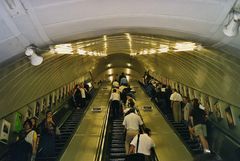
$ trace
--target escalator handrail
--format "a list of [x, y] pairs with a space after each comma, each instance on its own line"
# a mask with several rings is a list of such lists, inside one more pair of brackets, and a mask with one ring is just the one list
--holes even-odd
[[210, 119], [207, 120], [210, 122], [211, 126], [213, 126], [222, 133], [224, 134], [222, 135], [224, 135], [232, 141], [239, 146], [240, 146], [240, 141], [235, 138], [229, 134], [229, 133], [222, 129], [217, 125], [217, 123]]
[[[151, 160], [153, 161], [159, 161], [159, 159], [158, 159], [154, 148], [152, 148], [151, 151]], [[144, 128], [146, 128], [146, 124], [145, 126], [143, 118], [138, 108], [136, 107], [137, 108], [137, 112], [140, 117], [141, 118], [143, 122], [143, 126], [141, 127], [140, 128], [141, 131], [144, 131]], [[154, 157], [154, 160], [153, 159]]]
[[[176, 130], [172, 124], [168, 119], [164, 113], [158, 108], [156, 108], [158, 111], [163, 117], [168, 124], [171, 128], [176, 134], [179, 138], [181, 141], [185, 146], [191, 154], [193, 157], [194, 155], [194, 153], [193, 152], [189, 146], [183, 139], [179, 132]], [[141, 87], [144, 91], [147, 95], [145, 88], [144, 89], [144, 84], [142, 82], [138, 81], [141, 86]], [[158, 106], [155, 101], [152, 101], [153, 104], [158, 107]]]
[[[104, 157], [102, 157], [104, 149], [104, 144], [106, 136], [108, 124], [109, 117], [110, 111], [110, 105], [108, 102], [107, 108], [107, 112], [104, 118], [104, 124], [102, 125], [103, 127], [101, 128], [100, 137], [96, 153], [95, 157], [95, 161], [102, 161], [102, 158]], [[110, 89], [109, 95], [110, 97], [111, 91]]]

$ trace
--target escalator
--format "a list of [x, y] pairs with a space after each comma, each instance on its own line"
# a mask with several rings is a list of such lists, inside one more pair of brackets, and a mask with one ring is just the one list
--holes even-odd
[[121, 119], [116, 119], [112, 120], [111, 125], [110, 144], [109, 154], [110, 153], [109, 157], [109, 161], [124, 161], [125, 159], [125, 151], [124, 134], [124, 128], [123, 124], [122, 126], [123, 118], [119, 118]]
[[194, 155], [198, 154], [202, 154], [203, 152], [201, 145], [199, 141], [200, 140], [195, 139], [194, 137], [193, 141], [190, 137], [189, 131], [187, 126], [183, 123], [180, 123], [172, 122], [172, 124], [175, 129], [183, 140], [187, 145], [191, 151]]
[[[83, 117], [84, 113], [87, 108], [87, 107], [91, 100], [88, 100], [86, 103], [86, 107], [83, 109], [74, 109], [71, 113], [63, 123], [64, 124], [59, 125], [60, 135], [56, 137], [56, 153], [54, 157], [47, 157], [49, 158], [39, 156], [39, 158], [37, 155], [36, 161], [55, 161], [59, 160], [59, 159], [66, 148], [68, 144], [75, 132], [80, 122]], [[93, 93], [90, 94], [93, 95]]]
[[61, 127], [60, 130], [61, 134], [56, 140], [56, 156], [59, 156], [63, 152], [68, 141], [74, 133], [75, 130], [79, 123], [82, 116], [84, 112], [84, 110], [74, 110], [72, 114], [64, 123]]
[[[203, 152], [203, 150], [199, 141], [199, 140], [194, 138], [193, 140], [191, 139], [189, 134], [188, 127], [182, 122], [179, 123], [174, 121], [173, 118], [173, 116], [171, 112], [165, 112], [167, 111], [163, 109], [159, 103], [157, 103], [155, 99], [152, 99], [152, 100], [164, 117], [173, 128], [174, 130], [185, 144], [191, 152], [193, 155], [202, 154]], [[145, 86], [140, 82], [139, 83], [144, 90], [147, 94]], [[169, 107], [168, 107], [169, 109], [171, 108]]]
[[82, 110], [74, 110], [72, 113], [62, 125], [59, 129], [61, 133], [60, 135], [56, 137], [56, 153], [55, 157], [47, 157], [49, 158], [44, 157], [40, 157], [40, 156], [36, 158], [36, 161], [54, 161], [58, 160], [58, 159], [64, 151], [68, 143], [75, 131], [78, 126], [79, 123], [84, 113], [84, 109], [80, 109]]

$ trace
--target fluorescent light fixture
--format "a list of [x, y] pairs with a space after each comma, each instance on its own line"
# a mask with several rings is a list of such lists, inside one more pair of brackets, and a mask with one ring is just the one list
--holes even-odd
[[93, 55], [93, 51], [89, 51], [88, 54], [88, 55], [92, 56]]
[[109, 63], [108, 65], [107, 63], [107, 67], [111, 67], [113, 65]]
[[78, 49], [78, 51], [77, 51], [79, 55], [86, 55], [86, 51], [82, 49]]
[[169, 51], [169, 46], [167, 45], [160, 45], [160, 48], [158, 49], [159, 53], [164, 53]]
[[130, 76], [128, 75], [126, 75], [126, 78], [129, 82], [130, 80]]
[[129, 63], [125, 64], [129, 67], [133, 66]]
[[145, 55], [148, 54], [149, 50], [148, 52], [148, 49], [144, 49], [146, 50], [143, 50], [143, 54]]
[[68, 43], [70, 44], [63, 44], [55, 45], [55, 52], [58, 54], [73, 54], [72, 44]]
[[126, 70], [126, 74], [129, 74], [127, 75], [131, 74], [131, 69], [127, 68]]
[[112, 69], [108, 69], [107, 73], [109, 74], [107, 75], [112, 75], [113, 73], [113, 69], [111, 68]]
[[138, 54], [136, 53], [130, 53], [130, 56], [136, 56]]
[[233, 11], [233, 17], [230, 22], [226, 25], [224, 27], [223, 31], [226, 36], [232, 37], [237, 35], [239, 31], [240, 21], [240, 13], [235, 11]]
[[105, 42], [104, 45], [104, 49], [107, 49], [107, 42]]
[[103, 37], [104, 41], [107, 41], [107, 36], [105, 34]]
[[113, 76], [109, 76], [109, 79], [112, 83], [113, 81]]
[[174, 51], [176, 52], [181, 51], [192, 51], [197, 47], [195, 43], [189, 42], [184, 42], [182, 43], [176, 43], [174, 49], [175, 47]]
[[149, 52], [151, 54], [155, 54], [156, 53], [156, 49], [150, 49]]
[[132, 40], [131, 35], [129, 33], [125, 33], [125, 34], [127, 38], [131, 43]]

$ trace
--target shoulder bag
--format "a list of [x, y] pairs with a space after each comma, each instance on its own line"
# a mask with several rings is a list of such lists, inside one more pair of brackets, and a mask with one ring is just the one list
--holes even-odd
[[126, 156], [125, 161], [145, 161], [145, 155], [141, 153], [138, 153], [139, 140], [140, 134], [138, 134], [137, 142], [136, 149], [136, 153], [131, 154], [127, 155]]

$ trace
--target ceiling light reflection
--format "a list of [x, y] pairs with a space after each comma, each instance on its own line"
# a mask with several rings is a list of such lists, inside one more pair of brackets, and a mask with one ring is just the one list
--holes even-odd
[[174, 49], [175, 52], [182, 51], [194, 51], [192, 50], [196, 49], [196, 47], [197, 47], [195, 43], [189, 42], [185, 42], [181, 43], [176, 43]]
[[58, 54], [73, 54], [73, 51], [72, 44], [68, 43], [70, 44], [63, 44], [55, 45], [55, 52]]
[[160, 45], [160, 48], [158, 49], [159, 53], [164, 53], [169, 51], [169, 46], [167, 45]]

